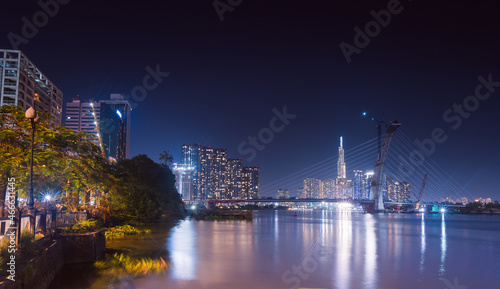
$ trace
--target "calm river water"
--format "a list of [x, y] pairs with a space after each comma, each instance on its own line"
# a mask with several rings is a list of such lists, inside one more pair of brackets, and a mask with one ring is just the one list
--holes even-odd
[[500, 288], [500, 216], [434, 214], [369, 214], [333, 211], [313, 211], [297, 212], [297, 218], [289, 211], [254, 211], [254, 221], [225, 220], [221, 221], [199, 221], [188, 219], [173, 223], [165, 221], [153, 224], [151, 236], [141, 239], [135, 237], [109, 242], [107, 247], [127, 251], [135, 257], [162, 257], [172, 265], [167, 274], [125, 279], [110, 285], [109, 281], [97, 277], [84, 266], [66, 267], [52, 289], [69, 288], [185, 288], [189, 289], [204, 288], [230, 289], [241, 288], [430, 288], [461, 289]]

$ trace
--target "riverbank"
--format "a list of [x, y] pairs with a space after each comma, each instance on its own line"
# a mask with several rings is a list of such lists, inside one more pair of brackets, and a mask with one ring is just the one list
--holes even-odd
[[[150, 230], [149, 234], [141, 235], [128, 235], [106, 241], [106, 254], [111, 255], [115, 253], [123, 253], [133, 258], [147, 258], [156, 259], [160, 257], [168, 261], [170, 257], [168, 252], [165, 248], [169, 233], [182, 219], [170, 217], [163, 217], [158, 220], [143, 226], [137, 227], [142, 230]], [[92, 262], [83, 264], [67, 265], [65, 264], [48, 289], [63, 289], [112, 288], [108, 286], [114, 286], [114, 288], [127, 288], [127, 284], [134, 278], [130, 277], [116, 278], [101, 276], [94, 267]]]

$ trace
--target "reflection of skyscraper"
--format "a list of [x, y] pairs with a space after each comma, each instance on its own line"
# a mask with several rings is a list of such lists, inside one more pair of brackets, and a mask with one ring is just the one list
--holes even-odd
[[343, 139], [341, 136], [340, 138], [339, 155], [337, 165], [337, 178], [340, 178], [345, 179], [346, 177], [346, 164], [344, 158]]
[[106, 157], [119, 161], [120, 160], [129, 158], [130, 142], [131, 107], [128, 101], [120, 94], [111, 94], [110, 100], [103, 100], [99, 101], [100, 105], [100, 112], [99, 129]]

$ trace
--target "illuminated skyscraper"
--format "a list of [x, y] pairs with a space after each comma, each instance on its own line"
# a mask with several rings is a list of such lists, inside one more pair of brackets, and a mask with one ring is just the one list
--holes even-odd
[[354, 178], [352, 184], [353, 182], [353, 189], [354, 199], [355, 199], [359, 200], [364, 198], [365, 186], [366, 188], [365, 181], [365, 176], [361, 170], [354, 170]]
[[100, 106], [99, 102], [82, 102], [78, 99], [74, 99], [73, 101], [66, 104], [65, 121], [65, 127], [74, 131], [75, 132], [83, 131], [87, 132], [91, 134], [95, 143], [99, 146], [99, 142], [98, 135], [99, 134], [98, 127], [98, 122], [100, 118]]
[[240, 198], [244, 199], [253, 198], [257, 198], [259, 193], [259, 167], [243, 167], [243, 159], [233, 159], [228, 157], [227, 153], [227, 149], [219, 148], [215, 148], [208, 146], [202, 146], [198, 144], [182, 145], [182, 166], [189, 167], [193, 170], [192, 174], [193, 200], [227, 199]]
[[195, 172], [194, 167], [187, 166], [182, 164], [178, 165], [179, 164], [174, 164], [173, 168], [173, 172], [176, 178], [176, 187], [178, 192], [181, 196], [184, 201], [190, 201], [194, 200], [194, 185], [193, 178]]
[[[199, 181], [200, 159], [201, 145], [197, 144], [191, 144], [189, 145], [183, 144], [181, 150], [181, 166], [186, 167], [190, 167], [193, 169], [191, 181], [192, 183], [191, 185], [193, 189], [192, 196], [192, 200], [199, 199]], [[178, 190], [180, 194], [180, 191], [178, 186]]]
[[370, 190], [372, 179], [374, 175], [374, 171], [370, 170], [372, 171], [366, 171], [365, 176], [365, 186], [363, 198], [366, 200], [368, 200], [370, 195]]
[[340, 179], [346, 179], [346, 164], [344, 158], [343, 139], [344, 138], [340, 137], [340, 145], [338, 150], [339, 154], [337, 165], [337, 178]]
[[237, 159], [228, 158], [227, 167], [227, 177], [226, 181], [227, 185], [228, 198], [232, 199], [235, 198], [240, 198], [242, 194], [243, 182], [242, 184], [243, 165], [243, 161], [241, 158]]
[[118, 161], [129, 158], [130, 142], [131, 112], [131, 107], [128, 101], [120, 94], [111, 94], [110, 100], [103, 100], [99, 101], [100, 107], [99, 132], [106, 157]]
[[83, 131], [90, 133], [93, 137], [94, 142], [99, 146], [107, 158], [114, 161], [117, 161], [129, 158], [130, 142], [131, 107], [127, 100], [120, 94], [111, 94], [110, 100], [103, 100], [96, 102], [82, 102], [76, 99], [66, 105], [65, 126], [70, 129], [76, 132]]
[[62, 112], [63, 94], [32, 61], [27, 58], [26, 55], [19, 50], [8, 50], [0, 49], [0, 105], [14, 105], [21, 106], [25, 110], [32, 107], [39, 111], [49, 112], [55, 120], [51, 121], [51, 126], [62, 126]]
[[325, 198], [324, 197], [322, 187], [323, 189], [322, 181], [318, 179], [312, 178], [306, 178], [308, 179], [304, 179], [303, 183], [304, 193], [303, 191], [304, 197], [304, 198], [319, 199]]
[[410, 201], [410, 184], [407, 182], [401, 182], [395, 181], [391, 178], [387, 176], [387, 198], [389, 201], [393, 201], [406, 202]]
[[276, 199], [288, 199], [290, 198], [289, 191], [288, 189], [278, 189], [276, 197]]
[[242, 196], [240, 196], [244, 199], [254, 199], [259, 198], [259, 167], [243, 167], [242, 174], [242, 179], [243, 185]]
[[336, 180], [334, 179], [326, 179], [322, 181], [323, 187], [323, 196], [326, 198], [332, 199], [336, 198]]

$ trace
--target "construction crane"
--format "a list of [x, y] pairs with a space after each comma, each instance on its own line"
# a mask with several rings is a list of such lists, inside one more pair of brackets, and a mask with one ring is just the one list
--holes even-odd
[[427, 177], [427, 173], [426, 175], [425, 173], [423, 181], [419, 194], [418, 199], [416, 203], [415, 210], [418, 211], [420, 206], [422, 194], [425, 187], [425, 182]]

